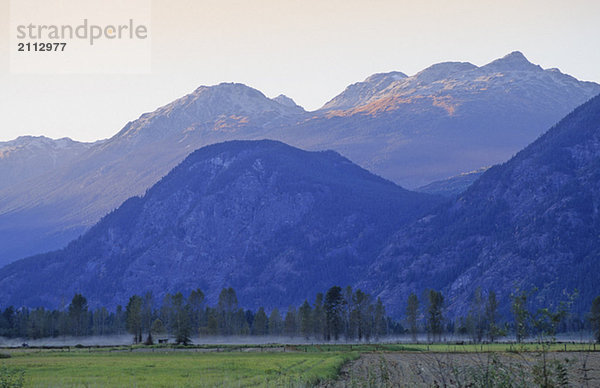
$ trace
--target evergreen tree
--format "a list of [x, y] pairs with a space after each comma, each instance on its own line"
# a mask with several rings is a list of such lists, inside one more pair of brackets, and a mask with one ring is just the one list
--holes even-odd
[[15, 317], [15, 309], [13, 306], [9, 306], [3, 311], [2, 315], [2, 319], [4, 323], [3, 326], [3, 332], [0, 334], [4, 336], [11, 337], [16, 336], [15, 323], [16, 318]]
[[297, 327], [296, 323], [297, 319], [297, 314], [296, 310], [294, 306], [290, 306], [286, 314], [284, 322], [284, 332], [286, 336], [290, 337], [294, 337], [297, 333]]
[[72, 334], [75, 336], [82, 336], [87, 334], [88, 318], [88, 307], [86, 298], [79, 294], [75, 294], [68, 308], [69, 319], [71, 324]]
[[29, 316], [27, 333], [29, 338], [35, 338], [33, 339], [42, 338], [48, 336], [48, 326], [46, 310], [42, 306], [30, 312]]
[[310, 305], [306, 299], [299, 310], [300, 326], [300, 333], [305, 339], [309, 339], [312, 333], [313, 327], [312, 316], [313, 318], [312, 310]]
[[190, 307], [186, 303], [183, 293], [179, 292], [172, 296], [173, 313], [172, 330], [175, 335], [175, 340], [177, 344], [188, 345], [191, 341], [190, 336], [191, 336]]
[[230, 335], [234, 333], [234, 322], [238, 307], [238, 302], [236, 294], [233, 288], [223, 288], [219, 296], [217, 309], [219, 321], [219, 332], [223, 335]]
[[248, 329], [248, 334], [252, 333], [251, 332], [251, 328], [252, 328], [254, 323], [255, 315], [250, 309], [246, 309], [244, 314], [245, 316], [246, 325]]
[[374, 326], [375, 330], [374, 334], [378, 339], [388, 334], [387, 321], [386, 322], [385, 308], [380, 298], [378, 298], [375, 306], [374, 317]]
[[419, 304], [418, 298], [415, 293], [411, 293], [408, 298], [407, 303], [406, 314], [406, 318], [408, 326], [411, 336], [413, 342], [417, 342], [418, 326]]
[[282, 334], [283, 326], [282, 318], [278, 309], [274, 308], [271, 312], [268, 323], [269, 334], [277, 336]]
[[471, 306], [467, 318], [467, 325], [468, 331], [473, 341], [478, 343], [483, 340], [483, 336], [486, 330], [485, 307], [484, 301], [482, 293], [481, 288], [478, 287], [475, 291], [472, 298], [471, 302]]
[[488, 293], [488, 297], [485, 309], [486, 314], [487, 328], [487, 335], [490, 341], [490, 342], [494, 342], [496, 339], [504, 334], [504, 332], [498, 324], [497, 319], [498, 302], [497, 301], [495, 291], [491, 291]]
[[217, 310], [213, 308], [207, 308], [206, 313], [207, 319], [207, 323], [206, 334], [211, 335], [217, 335], [219, 332], [219, 316]]
[[[16, 313], [15, 326], [16, 332], [16, 336], [21, 337], [27, 337], [27, 331], [29, 319], [29, 309], [25, 307], [17, 309]], [[69, 332], [73, 335], [73, 326], [71, 321], [70, 323], [70, 328]]]
[[364, 334], [361, 325], [363, 317], [362, 316], [362, 309], [361, 302], [362, 292], [359, 290], [353, 294], [352, 308], [348, 317], [347, 330], [345, 335], [347, 340], [352, 340], [358, 338], [359, 342], [361, 340]]
[[343, 323], [342, 319], [343, 305], [344, 300], [342, 294], [342, 289], [338, 286], [333, 286], [326, 292], [324, 308], [326, 320], [325, 321], [325, 339], [329, 342], [332, 338], [337, 341], [343, 329]]
[[347, 341], [348, 340], [354, 337], [350, 332], [350, 317], [351, 313], [354, 309], [353, 302], [354, 293], [351, 286], [347, 286], [342, 292], [343, 301], [341, 311], [341, 317], [343, 324], [343, 334]]
[[252, 327], [252, 334], [262, 336], [266, 335], [268, 332], [268, 320], [267, 316], [263, 307], [260, 307], [258, 311], [255, 315]]
[[528, 336], [529, 332], [529, 324], [530, 314], [527, 308], [528, 293], [524, 291], [518, 292], [511, 294], [511, 310], [513, 314], [515, 322], [514, 327], [516, 339], [518, 343], [522, 342]]
[[156, 318], [153, 322], [150, 329], [150, 332], [156, 335], [160, 335], [164, 334], [168, 331], [162, 321], [158, 318]]
[[126, 329], [125, 317], [125, 313], [121, 305], [118, 305], [115, 312], [114, 321], [113, 326], [114, 324], [114, 332], [117, 334], [123, 334]]
[[127, 329], [130, 333], [134, 335], [134, 343], [142, 343], [142, 307], [143, 301], [141, 297], [137, 295], [133, 295], [135, 296], [130, 297], [129, 301], [126, 307], [125, 316], [126, 323]]
[[429, 290], [428, 295], [428, 302], [429, 300], [427, 319], [427, 325], [428, 333], [433, 341], [440, 341], [443, 330], [443, 322], [444, 324], [443, 311], [444, 298], [442, 293], [434, 290]]
[[108, 328], [110, 315], [108, 311], [105, 307], [96, 309], [93, 313], [92, 323], [93, 321], [92, 330], [93, 335], [103, 335], [108, 334], [109, 329]]
[[349, 331], [350, 338], [356, 338], [360, 341], [364, 339], [369, 339], [373, 330], [374, 319], [373, 314], [371, 300], [370, 296], [359, 289], [358, 289], [353, 293], [352, 309], [350, 314]]
[[153, 298], [151, 292], [147, 292], [144, 296], [142, 304], [141, 314], [142, 324], [142, 331], [146, 331], [148, 334], [146, 339], [145, 344], [149, 345], [153, 344], [152, 334], [151, 333], [151, 329], [153, 314]]
[[163, 298], [162, 304], [160, 308], [160, 312], [159, 317], [167, 329], [167, 334], [172, 334], [171, 330], [173, 326], [174, 313], [173, 304], [172, 305], [173, 299], [171, 293], [167, 293]]
[[312, 317], [313, 330], [312, 331], [315, 338], [320, 340], [324, 339], [325, 323], [325, 313], [324, 309], [323, 304], [324, 295], [321, 293], [317, 293], [315, 300]]
[[247, 321], [247, 315], [241, 307], [234, 313], [234, 317], [231, 330], [234, 335], [249, 335], [250, 331], [250, 327]]
[[192, 291], [188, 299], [188, 302], [190, 306], [191, 318], [191, 324], [194, 330], [199, 330], [199, 328], [205, 325], [205, 318], [204, 314], [205, 310], [205, 296], [203, 292], [199, 289]]

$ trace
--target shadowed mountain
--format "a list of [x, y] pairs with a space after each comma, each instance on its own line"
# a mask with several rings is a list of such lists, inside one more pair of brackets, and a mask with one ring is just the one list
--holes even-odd
[[262, 138], [267, 128], [277, 128], [284, 123], [294, 122], [295, 118], [302, 116], [302, 108], [283, 105], [264, 96], [261, 92], [240, 84], [222, 84], [214, 87], [200, 87], [192, 93], [151, 113], [144, 114], [137, 120], [129, 123], [113, 137], [86, 150], [69, 163], [47, 170], [44, 165], [36, 167], [44, 174], [38, 174], [37, 179], [13, 182], [0, 190], [0, 266], [21, 257], [62, 247], [82, 233], [108, 212], [118, 206], [129, 197], [142, 194], [194, 150], [204, 145], [229, 139]]
[[201, 287], [214, 302], [222, 287], [234, 286], [246, 306], [287, 306], [335, 284], [352, 284], [361, 279], [372, 258], [380, 251], [393, 231], [425, 214], [442, 200], [438, 197], [408, 191], [355, 165], [335, 152], [307, 152], [276, 141], [229, 141], [205, 147], [193, 153], [141, 197], [133, 197], [105, 217], [85, 234], [62, 250], [17, 261], [0, 270], [0, 304], [57, 306], [62, 298], [81, 291], [92, 303], [113, 306], [126, 303], [130, 294], [151, 291], [159, 299], [167, 292], [188, 291]]
[[417, 189], [415, 191], [431, 194], [439, 195], [450, 198], [454, 198], [460, 195], [482, 175], [489, 167], [482, 167], [480, 169], [465, 173], [442, 180], [433, 182]]
[[490, 168], [457, 199], [434, 213], [401, 230], [372, 266], [362, 286], [373, 291], [400, 312], [410, 292], [420, 292], [428, 288], [441, 289], [447, 295], [448, 309], [452, 315], [467, 313], [470, 298], [476, 287], [497, 292], [507, 313], [509, 294], [517, 288], [527, 290], [537, 286], [539, 302], [552, 306], [566, 298], [565, 293], [580, 291], [573, 310], [580, 314], [588, 311], [592, 298], [600, 293], [597, 277], [600, 268], [600, 95], [575, 110], [545, 134], [506, 163]]
[[545, 70], [529, 62], [521, 53], [516, 52], [482, 67], [460, 62], [447, 62], [434, 65], [410, 77], [398, 72], [375, 74], [363, 82], [352, 85], [318, 111], [308, 113], [284, 95], [271, 99], [256, 90], [241, 84], [222, 84], [209, 87], [203, 86], [186, 96], [130, 122], [112, 138], [84, 149], [74, 157], [49, 169], [45, 159], [32, 154], [30, 164], [19, 162], [19, 166], [30, 165], [36, 179], [20, 179], [19, 168], [0, 160], [0, 173], [7, 177], [0, 187], [0, 265], [31, 254], [63, 247], [128, 198], [143, 193], [193, 151], [206, 145], [234, 139], [243, 140], [270, 138], [309, 150], [333, 149], [364, 168], [408, 188], [420, 187], [431, 182], [507, 160], [574, 108], [600, 92], [600, 85], [577, 80], [555, 69]]

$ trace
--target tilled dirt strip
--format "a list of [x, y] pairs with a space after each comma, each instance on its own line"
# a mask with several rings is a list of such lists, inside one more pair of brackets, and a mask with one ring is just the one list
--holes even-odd
[[[330, 388], [353, 387], [466, 387], [495, 386], [501, 382], [508, 387], [535, 386], [535, 374], [540, 378], [544, 377], [542, 355], [535, 353], [365, 353], [357, 360], [350, 363], [343, 368], [339, 380], [323, 386]], [[555, 352], [547, 354], [545, 375], [552, 381], [563, 383], [568, 381], [568, 386], [579, 387], [600, 387], [600, 352]]]

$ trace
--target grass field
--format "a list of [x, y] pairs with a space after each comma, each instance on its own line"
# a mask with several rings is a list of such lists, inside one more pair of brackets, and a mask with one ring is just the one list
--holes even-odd
[[[457, 354], [464, 354], [537, 352], [541, 349], [539, 344], [514, 345], [508, 344], [474, 345], [432, 344], [395, 344], [323, 345], [262, 346], [204, 346], [184, 349], [173, 347], [131, 347], [67, 349], [7, 349], [0, 352], [10, 354], [10, 358], [0, 359], [0, 364], [12, 370], [19, 369], [25, 371], [25, 386], [32, 387], [222, 387], [286, 386], [291, 387], [311, 386], [320, 382], [330, 382], [337, 378], [342, 367], [348, 368], [348, 362], [358, 359], [361, 354], [379, 354], [400, 355], [401, 359], [429, 357], [428, 354]], [[593, 350], [593, 344], [552, 344], [549, 349], [558, 354], [564, 352], [577, 352]]]
[[10, 368], [19, 368], [25, 371], [25, 386], [36, 387], [194, 387], [302, 386], [312, 385], [320, 381], [336, 378], [339, 370], [347, 361], [358, 358], [358, 352], [301, 353], [297, 352], [286, 353], [266, 352], [241, 352], [205, 353], [178, 351], [164, 352], [117, 352], [80, 350], [67, 352], [45, 351], [12, 352], [11, 358], [0, 360]]

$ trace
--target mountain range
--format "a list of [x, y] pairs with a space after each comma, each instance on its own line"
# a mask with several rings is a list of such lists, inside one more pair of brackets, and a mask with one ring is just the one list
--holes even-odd
[[442, 201], [440, 197], [408, 191], [361, 168], [333, 151], [307, 152], [278, 142], [264, 141], [232, 141], [204, 147], [194, 152], [142, 196], [130, 198], [81, 237], [61, 250], [17, 261], [0, 270], [0, 305], [56, 306], [76, 292], [83, 293], [92, 304], [108, 306], [124, 305], [133, 293], [152, 291], [159, 301], [168, 292], [189, 292], [200, 287], [214, 303], [222, 287], [235, 287], [244, 306], [286, 306], [303, 301], [305, 297], [327, 289], [333, 284], [353, 284], [362, 279], [363, 271], [384, 246], [389, 237], [403, 225], [421, 217]]
[[600, 271], [600, 95], [571, 113], [541, 137], [507, 162], [490, 168], [461, 195], [420, 220], [401, 229], [370, 267], [362, 286], [380, 296], [398, 312], [402, 311], [409, 292], [420, 292], [430, 287], [443, 290], [447, 297], [448, 310], [465, 315], [475, 288], [495, 291], [502, 302], [504, 313], [508, 316], [509, 296], [518, 289], [528, 291], [537, 288], [536, 298], [541, 305], [556, 307], [559, 301], [566, 301], [577, 291], [573, 311], [580, 315], [588, 312], [592, 301], [600, 292], [597, 276]]
[[65, 138], [55, 140], [42, 136], [23, 136], [9, 142], [0, 142], [0, 191], [26, 181], [41, 177], [74, 162], [95, 144], [93, 143], [84, 143]]
[[167, 292], [203, 289], [214, 303], [221, 287], [231, 286], [237, 290], [245, 306], [285, 307], [334, 284], [356, 286], [382, 299], [392, 316], [402, 316], [409, 293], [423, 294], [429, 288], [441, 290], [446, 297], [446, 316], [453, 317], [466, 314], [475, 288], [496, 291], [503, 316], [509, 315], [509, 295], [517, 290], [537, 290], [535, 298], [541, 305], [553, 307], [577, 291], [573, 312], [581, 317], [600, 290], [596, 280], [600, 267], [600, 95], [574, 110], [546, 133], [507, 162], [489, 168], [464, 192], [454, 199], [408, 191], [361, 168], [335, 152], [306, 152], [275, 141], [234, 141], [208, 146], [194, 152], [142, 196], [131, 198], [62, 250], [20, 260], [0, 269], [0, 304], [55, 306], [75, 292], [83, 292], [93, 303], [111, 306], [124, 303], [130, 294], [151, 291], [159, 298]]
[[[32, 138], [18, 139], [23, 149], [34, 144], [43, 144], [34, 156], [24, 152], [2, 153], [0, 160], [0, 266], [16, 259], [62, 247], [94, 225], [100, 218], [132, 196], [141, 195], [193, 151], [203, 146], [229, 140], [275, 139], [308, 150], [332, 149], [372, 172], [405, 187], [415, 188], [431, 182], [505, 161], [540, 135], [545, 130], [574, 108], [600, 92], [600, 85], [577, 80], [555, 69], [544, 69], [531, 63], [518, 51], [480, 67], [468, 63], [448, 62], [434, 65], [412, 76], [397, 72], [376, 74], [363, 81], [352, 85], [317, 111], [307, 112], [285, 95], [270, 99], [259, 91], [241, 84], [222, 84], [210, 87], [202, 86], [186, 96], [130, 122], [112, 138], [92, 144], [71, 142], [68, 147], [48, 142], [44, 143]], [[57, 160], [50, 169], [49, 160]]]
[[442, 180], [432, 182], [424, 186], [417, 188], [416, 191], [421, 192], [438, 195], [451, 198], [455, 197], [461, 194], [477, 180], [489, 167], [482, 167], [482, 168], [472, 171], [464, 173]]

